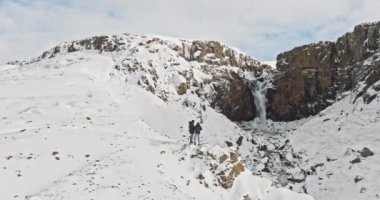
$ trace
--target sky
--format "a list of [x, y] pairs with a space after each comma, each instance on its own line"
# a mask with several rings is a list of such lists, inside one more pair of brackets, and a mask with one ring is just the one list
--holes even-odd
[[93, 36], [123, 33], [146, 34], [160, 35], [186, 39], [218, 40], [226, 44], [237, 48], [262, 61], [273, 61], [278, 53], [288, 50], [300, 45], [323, 40], [335, 40], [344, 33], [352, 30], [357, 23], [380, 21], [380, 0], [374, 0], [215, 0], [0, 0], [0, 64], [14, 60], [22, 60], [34, 57], [62, 42], [85, 38]]

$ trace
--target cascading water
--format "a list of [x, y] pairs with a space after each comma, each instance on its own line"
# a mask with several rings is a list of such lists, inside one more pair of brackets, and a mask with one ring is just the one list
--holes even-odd
[[267, 88], [271, 86], [270, 82], [270, 78], [267, 73], [263, 73], [262, 76], [257, 79], [256, 80], [255, 86], [252, 92], [257, 113], [257, 116], [254, 121], [254, 128], [262, 130], [266, 130], [267, 126], [266, 113], [266, 108], [267, 100], [266, 96]]
[[264, 79], [264, 81], [257, 81], [256, 85], [255, 90], [253, 93], [254, 98], [254, 102], [257, 110], [257, 115], [258, 123], [261, 125], [265, 125], [266, 123], [266, 97], [267, 83]]

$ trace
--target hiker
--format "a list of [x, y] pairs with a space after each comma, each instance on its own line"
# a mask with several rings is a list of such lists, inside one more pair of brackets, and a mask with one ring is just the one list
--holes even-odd
[[193, 142], [194, 132], [195, 131], [194, 128], [194, 120], [190, 120], [192, 121], [189, 121], [189, 126], [190, 140], [190, 144], [194, 143]]
[[202, 128], [199, 122], [195, 125], [194, 129], [195, 131], [195, 132], [193, 140], [194, 144], [199, 145], [200, 143], [200, 138], [199, 140], [200, 133], [202, 129]]

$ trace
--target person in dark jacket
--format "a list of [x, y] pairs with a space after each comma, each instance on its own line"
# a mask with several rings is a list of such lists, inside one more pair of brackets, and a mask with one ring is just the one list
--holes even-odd
[[195, 131], [194, 126], [194, 120], [190, 120], [192, 121], [189, 121], [189, 126], [190, 140], [190, 144], [194, 143], [193, 142], [194, 132]]
[[199, 122], [195, 125], [194, 130], [194, 136], [193, 140], [194, 144], [199, 145], [200, 143], [200, 135], [202, 128]]

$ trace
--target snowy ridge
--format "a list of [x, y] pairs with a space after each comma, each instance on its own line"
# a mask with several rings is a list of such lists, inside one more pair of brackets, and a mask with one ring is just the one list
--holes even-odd
[[[96, 36], [80, 40], [68, 42], [64, 42], [49, 50], [44, 52], [42, 55], [32, 59], [23, 61], [13, 61], [8, 63], [13, 64], [25, 64], [39, 61], [45, 59], [77, 51], [93, 51], [97, 53], [109, 52], [134, 51], [137, 46], [153, 47], [159, 45], [181, 53], [181, 56], [187, 59], [190, 59], [190, 55], [185, 53], [189, 53], [190, 49], [193, 48], [192, 44], [196, 44], [210, 42], [218, 43], [222, 47], [222, 51], [224, 52], [228, 51], [233, 53], [239, 64], [248, 60], [254, 62], [255, 65], [260, 65], [260, 62], [256, 59], [251, 57], [238, 49], [231, 47], [229, 47], [219, 42], [213, 41], [187, 40], [183, 39], [152, 35], [140, 35], [125, 33], [118, 35], [114, 35]], [[199, 56], [200, 52], [194, 52], [196, 53], [195, 57]], [[213, 56], [212, 54], [205, 56]]]
[[248, 80], [255, 80], [255, 75], [263, 70], [264, 66], [261, 65], [260, 62], [233, 48], [228, 47], [218, 42], [210, 41], [192, 41], [172, 38], [129, 34], [123, 34], [121, 35], [101, 36], [70, 42], [65, 42], [45, 52], [39, 57], [20, 62], [17, 61], [9, 63], [18, 65], [29, 64], [68, 54], [79, 51], [91, 54], [101, 54], [111, 57], [114, 63], [114, 67], [123, 72], [128, 82], [142, 86], [151, 92], [163, 99], [167, 99], [170, 95], [174, 98], [176, 98], [180, 85], [182, 90], [180, 93], [185, 92], [184, 90], [201, 86], [199, 92], [209, 97], [210, 102], [215, 102], [215, 85], [228, 84], [224, 80], [230, 77], [230, 72], [236, 73]]

